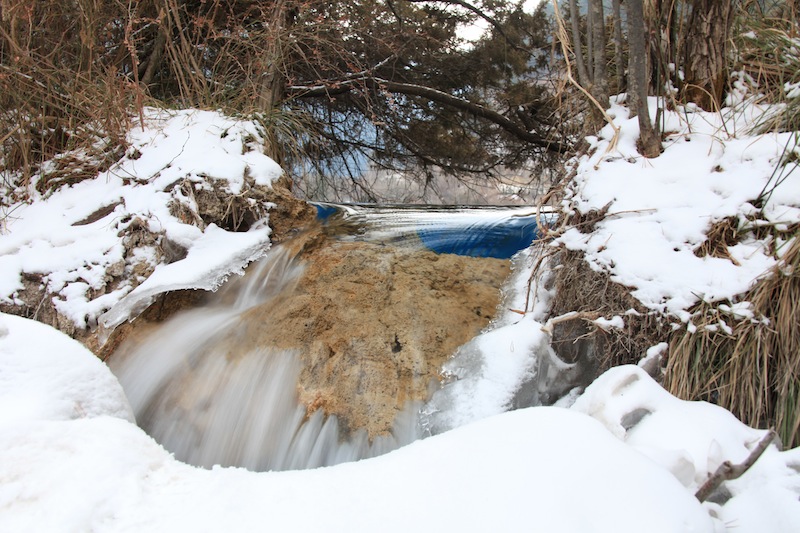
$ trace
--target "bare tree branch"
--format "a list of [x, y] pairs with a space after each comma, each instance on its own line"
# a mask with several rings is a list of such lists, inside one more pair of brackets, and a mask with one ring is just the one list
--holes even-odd
[[777, 435], [775, 431], [770, 429], [767, 433], [758, 443], [744, 462], [735, 466], [729, 461], [723, 462], [719, 467], [698, 490], [695, 495], [700, 502], [703, 502], [725, 481], [738, 478], [746, 472], [763, 454], [772, 442], [777, 439]]
[[291, 86], [287, 88], [287, 94], [296, 98], [323, 97], [330, 97], [348, 92], [359, 86], [395, 93], [421, 97], [471, 114], [489, 121], [495, 124], [519, 139], [553, 152], [565, 153], [571, 150], [571, 146], [559, 141], [549, 140], [529, 131], [521, 125], [501, 113], [475, 102], [448, 94], [433, 88], [415, 84], [391, 81], [369, 76], [355, 79], [348, 79], [329, 85], [317, 85], [309, 87], [301, 86]]

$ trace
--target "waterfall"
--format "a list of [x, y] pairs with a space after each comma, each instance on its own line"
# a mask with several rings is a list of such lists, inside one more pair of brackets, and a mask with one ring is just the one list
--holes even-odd
[[431, 381], [438, 378], [445, 360], [488, 325], [500, 300], [500, 288], [509, 270], [508, 257], [529, 245], [537, 230], [537, 215], [524, 208], [434, 208], [334, 206], [322, 236], [314, 234], [274, 248], [242, 277], [227, 282], [203, 307], [181, 312], [140, 336], [133, 336], [108, 361], [130, 400], [139, 425], [180, 460], [198, 466], [241, 466], [255, 471], [312, 468], [375, 456], [411, 442], [421, 436], [420, 409], [432, 394]]
[[231, 282], [205, 307], [181, 313], [165, 323], [130, 351], [112, 359], [109, 364], [124, 388], [141, 427], [182, 461], [207, 468], [215, 465], [244, 467], [256, 471], [314, 468], [378, 455], [417, 439], [416, 406], [412, 403], [398, 416], [392, 435], [376, 437], [370, 442], [364, 429], [344, 436], [335, 416], [325, 416], [320, 409], [308, 415], [298, 400], [296, 389], [300, 367], [297, 350], [282, 350], [270, 347], [241, 349], [243, 312], [257, 305], [268, 305], [292, 290], [303, 270], [302, 264], [287, 248], [279, 246], [270, 251], [244, 278]]

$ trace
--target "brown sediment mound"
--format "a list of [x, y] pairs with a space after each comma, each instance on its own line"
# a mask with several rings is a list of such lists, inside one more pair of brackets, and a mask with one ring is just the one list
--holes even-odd
[[303, 257], [307, 267], [293, 294], [251, 309], [243, 315], [241, 323], [248, 324], [242, 337], [246, 345], [299, 349], [302, 354], [302, 370], [298, 387], [300, 399], [311, 411], [320, 408], [330, 415], [336, 415], [347, 430], [365, 428], [371, 437], [388, 433], [397, 414], [407, 401], [426, 399], [431, 385], [446, 358], [488, 324], [494, 314], [500, 298], [499, 288], [509, 272], [509, 262], [504, 260], [466, 257], [364, 243], [335, 242], [314, 249]]

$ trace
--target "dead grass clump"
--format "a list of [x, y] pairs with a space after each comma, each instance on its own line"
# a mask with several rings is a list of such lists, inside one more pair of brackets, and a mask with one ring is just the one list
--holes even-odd
[[762, 3], [755, 0], [746, 0], [740, 7], [740, 15], [736, 22], [740, 31], [734, 31], [735, 69], [740, 70], [758, 87], [758, 92], [766, 102], [783, 104], [777, 113], [768, 113], [756, 129], [761, 132], [774, 131], [797, 131], [800, 127], [800, 101], [792, 94], [800, 80], [800, 52], [796, 44], [796, 38], [800, 29], [797, 16], [797, 7], [791, 7], [789, 2], [775, 2], [771, 9], [765, 9]]
[[230, 191], [226, 182], [212, 178], [206, 178], [207, 187], [197, 188], [190, 179], [174, 184], [178, 194], [173, 191], [173, 199], [170, 204], [170, 213], [185, 223], [196, 225], [202, 229], [212, 223], [228, 231], [237, 232], [246, 232], [255, 224], [261, 221], [269, 214], [269, 223], [273, 230], [272, 241], [278, 242], [284, 239], [289, 232], [310, 224], [315, 218], [315, 211], [313, 207], [293, 197], [290, 191], [286, 188], [288, 180], [284, 179], [271, 186], [257, 185], [251, 176], [245, 176], [245, 185], [240, 193], [236, 194]]
[[683, 398], [711, 401], [728, 409], [747, 424], [756, 427], [775, 427], [785, 445], [793, 447], [800, 445], [800, 242], [800, 231], [795, 227], [793, 238], [784, 246], [779, 263], [742, 298], [749, 306], [712, 305], [704, 303], [698, 306], [693, 321], [696, 331], [674, 336], [670, 345], [665, 386], [672, 393]]
[[606, 218], [611, 202], [610, 202], [599, 210], [591, 210], [586, 213], [577, 212], [569, 218], [565, 227], [569, 227], [578, 229], [583, 233], [590, 233], [594, 231], [597, 224]]
[[[558, 295], [550, 312], [550, 318], [565, 316], [566, 320], [554, 320], [552, 345], [559, 357], [568, 362], [581, 362], [595, 366], [597, 375], [611, 367], [638, 362], [649, 348], [660, 342], [666, 335], [658, 318], [644, 309], [630, 293], [628, 288], [612, 281], [607, 273], [598, 272], [592, 269], [580, 253], [562, 249], [555, 273], [554, 287]], [[624, 326], [620, 328], [601, 328], [593, 320], [597, 318], [611, 319], [616, 316], [623, 316]]]
[[96, 178], [99, 173], [106, 171], [115, 163], [121, 159], [125, 152], [125, 144], [120, 142], [101, 146], [94, 146], [91, 153], [84, 150], [79, 153], [68, 153], [57, 156], [50, 161], [46, 168], [40, 167], [35, 185], [36, 191], [45, 196], [62, 187], [79, 183], [84, 180]]
[[730, 254], [728, 248], [738, 243], [740, 238], [738, 217], [728, 217], [713, 224], [707, 233], [707, 238], [693, 253], [698, 257], [711, 257], [727, 259], [738, 265], [738, 263]]

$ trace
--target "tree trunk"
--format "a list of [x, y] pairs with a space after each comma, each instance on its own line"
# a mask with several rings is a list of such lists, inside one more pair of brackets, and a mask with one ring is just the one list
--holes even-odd
[[594, 75], [593, 82], [592, 94], [602, 107], [609, 108], [609, 88], [606, 64], [606, 52], [605, 19], [603, 8], [602, 0], [590, 0], [589, 6], [591, 14], [591, 20], [594, 55], [592, 59]]
[[586, 19], [587, 49], [587, 70], [590, 84], [593, 84], [595, 75], [593, 61], [594, 55], [594, 42], [593, 31], [594, 27], [592, 17], [592, 12], [591, 5], [589, 5], [587, 10]]
[[78, 67], [80, 72], [91, 75], [91, 71], [94, 60], [94, 49], [98, 38], [97, 34], [100, 6], [97, 0], [81, 0], [76, 3], [80, 24], [79, 34], [80, 46], [80, 55]]
[[629, 94], [629, 107], [632, 113], [637, 114], [640, 129], [639, 148], [642, 155], [649, 158], [656, 157], [661, 153], [662, 148], [659, 136], [650, 119], [647, 97], [647, 78], [645, 60], [646, 55], [645, 36], [645, 27], [643, 13], [642, 0], [626, 0], [628, 34], [629, 46], [629, 72], [628, 76]]
[[160, 67], [166, 44], [168, 35], [168, 28], [166, 25], [167, 18], [162, 7], [159, 19], [160, 22], [158, 32], [155, 39], [152, 50], [147, 60], [147, 64], [145, 70], [140, 76], [140, 83], [146, 88], [152, 84], [156, 73]]
[[685, 75], [684, 96], [685, 101], [692, 101], [705, 110], [712, 111], [722, 106], [728, 74], [726, 63], [729, 36], [732, 20], [733, 2], [729, 0], [692, 0], [684, 52], [684, 71]]
[[586, 89], [589, 85], [589, 76], [584, 59], [580, 29], [580, 14], [576, 0], [569, 0], [570, 18], [574, 51], [579, 83]]
[[[287, 0], [279, 0], [273, 5], [269, 39], [270, 45], [266, 47], [261, 55], [261, 65], [262, 71], [260, 85], [258, 92], [258, 108], [270, 116], [274, 116], [284, 99], [286, 88], [286, 82], [284, 74], [284, 60], [283, 41], [285, 32], [291, 21], [291, 11]], [[267, 133], [267, 137], [264, 149], [264, 153], [281, 165], [285, 156], [274, 127], [269, 127]]]
[[614, 44], [616, 76], [616, 92], [623, 92], [625, 89], [625, 67], [623, 55], [623, 35], [622, 28], [621, 5], [620, 0], [612, 0], [612, 4], [614, 28]]

